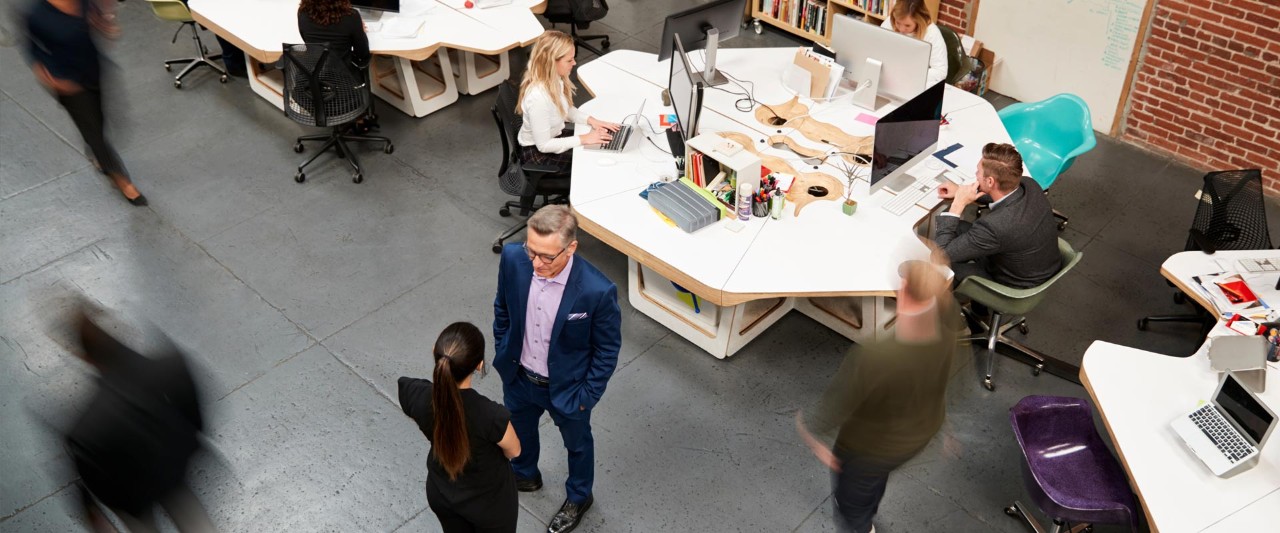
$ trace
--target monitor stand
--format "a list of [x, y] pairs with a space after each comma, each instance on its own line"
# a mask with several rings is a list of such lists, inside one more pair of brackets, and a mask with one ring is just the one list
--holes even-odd
[[366, 23], [379, 23], [385, 11], [364, 9], [358, 8], [354, 8], [360, 18]]
[[728, 78], [715, 68], [718, 48], [718, 30], [714, 28], [707, 28], [706, 33], [705, 60], [705, 68], [701, 76], [705, 85], [710, 86], [716, 86], [728, 83]]
[[887, 180], [883, 187], [895, 193], [899, 193], [909, 187], [918, 180], [913, 176], [904, 172]]
[[867, 58], [862, 70], [863, 80], [851, 80], [856, 84], [852, 98], [854, 104], [867, 110], [874, 111], [884, 104], [888, 103], [888, 99], [877, 98], [882, 63], [874, 58]]

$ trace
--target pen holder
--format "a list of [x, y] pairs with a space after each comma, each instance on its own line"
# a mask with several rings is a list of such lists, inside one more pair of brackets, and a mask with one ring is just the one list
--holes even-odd
[[770, 213], [770, 203], [767, 201], [764, 202], [752, 201], [752, 215], [755, 217], [768, 217]]

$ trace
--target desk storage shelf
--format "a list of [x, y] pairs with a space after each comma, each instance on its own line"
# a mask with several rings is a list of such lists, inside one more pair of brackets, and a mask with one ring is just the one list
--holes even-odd
[[[686, 142], [686, 177], [698, 184], [706, 188], [720, 172], [725, 172], [726, 178], [722, 184], [709, 191], [731, 215], [736, 213], [736, 196], [739, 178], [745, 176], [754, 187], [759, 181], [762, 163], [760, 158], [750, 151], [740, 147], [736, 153], [728, 156], [717, 149], [727, 142], [732, 142], [716, 134], [702, 134]], [[692, 177], [695, 171], [691, 162], [695, 160], [695, 155], [700, 155], [704, 163], [704, 170], [701, 184]], [[714, 162], [714, 166], [706, 162]]]
[[[831, 43], [830, 30], [833, 16], [850, 16], [861, 19], [872, 24], [879, 25], [886, 19], [893, 0], [749, 0], [747, 9], [757, 35], [763, 31], [763, 24], [767, 24], [828, 47]], [[940, 0], [926, 0], [925, 3], [936, 20]]]

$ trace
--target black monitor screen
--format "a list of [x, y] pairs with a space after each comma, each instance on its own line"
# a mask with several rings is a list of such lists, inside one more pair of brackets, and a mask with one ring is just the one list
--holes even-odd
[[668, 89], [673, 107], [677, 117], [682, 136], [687, 140], [697, 135], [697, 123], [700, 107], [701, 85], [696, 73], [692, 71], [686, 54], [683, 49], [679, 35], [674, 35], [673, 40], [673, 47], [678, 53], [671, 59]]
[[707, 4], [699, 6], [668, 16], [665, 21], [658, 61], [664, 60], [672, 56], [672, 35], [680, 35], [686, 50], [696, 50], [706, 47], [706, 29], [715, 28], [719, 33], [719, 40], [723, 41], [737, 36], [745, 16], [746, 0], [716, 0]]
[[396, 12], [400, 12], [400, 0], [351, 0], [351, 5], [355, 8], [380, 11]]
[[939, 82], [878, 120], [875, 127], [871, 176], [871, 183], [874, 184], [938, 141], [944, 90], [944, 82]]
[[1215, 402], [1221, 407], [1225, 414], [1250, 436], [1254, 443], [1259, 443], [1273, 421], [1273, 417], [1243, 386], [1233, 375], [1228, 375], [1219, 395], [1215, 398]]

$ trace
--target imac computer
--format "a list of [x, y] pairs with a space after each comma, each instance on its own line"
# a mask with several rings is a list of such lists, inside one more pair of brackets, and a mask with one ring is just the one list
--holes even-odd
[[696, 137], [702, 101], [703, 81], [699, 74], [692, 70], [692, 66], [685, 52], [679, 35], [673, 35], [673, 44], [676, 52], [671, 61], [668, 90], [682, 136], [686, 140]]
[[870, 183], [870, 194], [886, 187], [895, 192], [903, 190], [915, 182], [915, 178], [905, 172], [935, 152], [940, 132], [945, 82], [939, 82], [908, 101], [878, 120], [875, 126]]
[[835, 52], [837, 62], [845, 68], [845, 79], [855, 86], [854, 103], [869, 110], [877, 109], [882, 102], [876, 102], [876, 95], [898, 102], [912, 98], [926, 88], [927, 77], [931, 48], [929, 43], [846, 16], [837, 15], [832, 17], [831, 47]]
[[718, 42], [737, 36], [742, 25], [746, 7], [746, 0], [716, 0], [707, 4], [689, 9], [669, 16], [665, 19], [662, 38], [658, 59], [664, 60], [672, 56], [672, 38], [676, 35], [680, 36], [688, 51], [705, 48], [706, 54], [705, 68], [701, 74], [705, 85], [712, 86], [727, 83], [727, 78], [715, 69]]
[[375, 22], [379, 21], [383, 12], [399, 13], [400, 9], [401, 0], [351, 0], [352, 7], [356, 9], [358, 13], [365, 22]]

